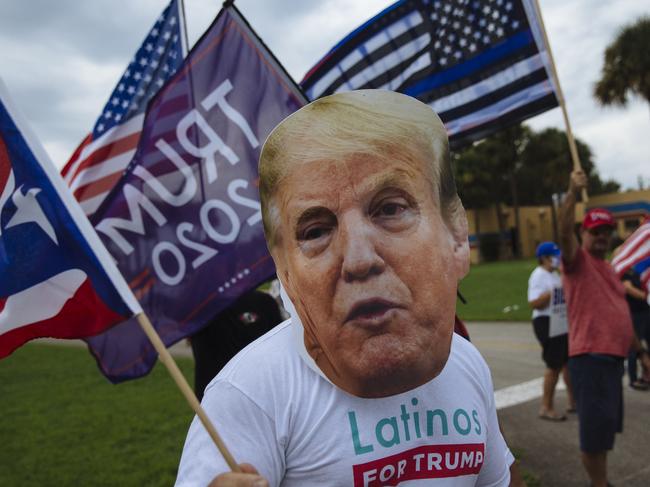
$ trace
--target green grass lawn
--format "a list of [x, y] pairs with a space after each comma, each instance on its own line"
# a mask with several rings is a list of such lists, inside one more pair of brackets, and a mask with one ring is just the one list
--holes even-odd
[[[157, 365], [148, 377], [113, 386], [99, 373], [94, 360], [84, 348], [42, 344], [28, 344], [0, 362], [0, 487], [81, 486], [168, 486], [173, 485], [185, 435], [193, 414], [162, 365]], [[457, 312], [464, 320], [531, 320], [526, 298], [527, 279], [536, 264], [534, 260], [482, 264], [473, 267], [461, 284], [461, 291], [468, 301], [466, 305], [459, 303]], [[181, 370], [192, 384], [193, 364], [191, 359], [177, 359]], [[512, 311], [503, 312], [508, 305]]]
[[530, 274], [537, 264], [536, 259], [488, 263], [472, 266], [468, 276], [461, 282], [460, 291], [467, 301], [465, 305], [459, 301], [457, 308], [458, 315], [465, 321], [499, 321], [503, 320], [514, 321], [529, 321], [531, 317], [531, 311], [527, 303], [527, 285]]
[[[99, 373], [94, 360], [84, 348], [42, 344], [28, 344], [0, 362], [0, 487], [71, 486], [173, 486], [185, 435], [193, 414], [163, 366], [158, 364], [148, 377], [114, 386]], [[177, 359], [180, 368], [191, 383], [193, 371], [192, 359]]]

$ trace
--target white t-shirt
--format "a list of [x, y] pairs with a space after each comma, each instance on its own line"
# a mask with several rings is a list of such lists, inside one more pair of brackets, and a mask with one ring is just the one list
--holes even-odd
[[[507, 486], [510, 478], [509, 467], [514, 460], [499, 430], [489, 369], [474, 346], [454, 333], [449, 360], [440, 374], [428, 383], [405, 393], [378, 399], [366, 399], [352, 396], [331, 383], [309, 366], [298, 351], [289, 319], [240, 352], [207, 387], [202, 404], [236, 461], [251, 463], [273, 486], [346, 487], [390, 485], [463, 486]], [[188, 433], [178, 472], [176, 487], [205, 487], [218, 474], [228, 471], [228, 467], [196, 417]]]
[[[561, 277], [557, 271], [549, 271], [538, 265], [531, 274], [528, 283], [528, 300], [529, 302], [539, 298], [543, 294], [550, 291], [553, 298], [553, 293], [557, 289], [562, 290], [562, 284]], [[550, 316], [551, 310], [551, 301], [544, 309], [533, 309], [532, 316], [533, 319], [539, 316]]]

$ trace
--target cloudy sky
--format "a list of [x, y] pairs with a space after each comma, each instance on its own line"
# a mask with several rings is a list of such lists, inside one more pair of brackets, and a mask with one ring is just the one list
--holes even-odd
[[[147, 32], [168, 0], [0, 0], [0, 74], [17, 104], [26, 116], [57, 166], [62, 166], [80, 141], [90, 130], [112, 90]], [[633, 21], [642, 14], [650, 14], [650, 0], [539, 0], [568, 106], [569, 114], [575, 134], [593, 149], [601, 178], [618, 180], [625, 188], [637, 188], [639, 176], [650, 185], [650, 107], [640, 99], [633, 99], [627, 108], [600, 108], [591, 95], [593, 85], [599, 76], [604, 48], [622, 25]], [[307, 70], [343, 36], [393, 2], [377, 0], [237, 0], [237, 6], [293, 77], [299, 81]], [[185, 0], [190, 45], [201, 35], [217, 13], [222, 2], [212, 0]], [[528, 121], [535, 128], [564, 127], [561, 110], [557, 108]]]

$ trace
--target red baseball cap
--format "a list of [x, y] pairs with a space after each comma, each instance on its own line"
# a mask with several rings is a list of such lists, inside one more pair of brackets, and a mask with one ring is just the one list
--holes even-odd
[[608, 226], [614, 228], [616, 227], [615, 221], [611, 212], [605, 209], [599, 208], [593, 208], [586, 212], [582, 224], [582, 228], [586, 230], [602, 226]]

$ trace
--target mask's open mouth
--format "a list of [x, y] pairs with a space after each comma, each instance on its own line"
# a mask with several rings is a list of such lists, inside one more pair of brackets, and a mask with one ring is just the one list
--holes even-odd
[[371, 299], [367, 300], [364, 300], [357, 303], [353, 306], [346, 318], [346, 321], [374, 319], [382, 316], [388, 311], [397, 307], [395, 303], [382, 299]]

